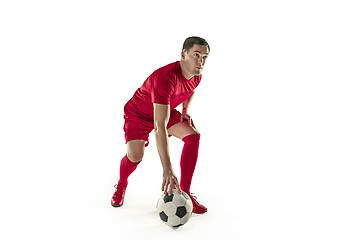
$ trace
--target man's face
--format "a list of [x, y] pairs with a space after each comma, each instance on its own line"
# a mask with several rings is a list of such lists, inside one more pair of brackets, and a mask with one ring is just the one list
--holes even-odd
[[194, 44], [194, 46], [188, 51], [183, 50], [182, 53], [182, 59], [185, 67], [188, 72], [192, 74], [197, 76], [201, 74], [205, 63], [207, 58], [209, 54], [209, 51], [207, 47], [202, 45]]

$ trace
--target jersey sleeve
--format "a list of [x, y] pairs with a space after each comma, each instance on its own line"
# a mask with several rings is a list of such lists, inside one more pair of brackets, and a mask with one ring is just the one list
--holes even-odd
[[173, 76], [170, 75], [172, 74], [166, 73], [160, 73], [155, 76], [154, 77], [152, 83], [152, 95], [151, 93], [152, 101], [153, 103], [164, 104], [165, 104], [169, 105], [170, 103], [171, 96], [172, 96], [175, 90], [175, 80]]

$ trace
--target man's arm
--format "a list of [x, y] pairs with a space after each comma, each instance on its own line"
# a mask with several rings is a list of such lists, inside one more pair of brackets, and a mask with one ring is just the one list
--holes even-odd
[[195, 91], [193, 91], [189, 97], [183, 102], [183, 107], [182, 114], [185, 115], [186, 115], [191, 102], [195, 93]]
[[188, 114], [188, 110], [191, 102], [193, 98], [195, 91], [193, 91], [189, 97], [183, 102], [183, 108], [180, 121], [183, 122], [185, 120], [187, 120], [189, 126], [194, 127], [192, 128], [196, 128], [192, 125], [192, 121], [191, 118]]
[[163, 169], [163, 178], [162, 191], [166, 193], [172, 194], [172, 189], [175, 187], [180, 193], [180, 189], [178, 181], [173, 171], [172, 166], [170, 159], [168, 140], [168, 135], [167, 126], [170, 116], [170, 105], [158, 104], [154, 103], [154, 130], [157, 147]]

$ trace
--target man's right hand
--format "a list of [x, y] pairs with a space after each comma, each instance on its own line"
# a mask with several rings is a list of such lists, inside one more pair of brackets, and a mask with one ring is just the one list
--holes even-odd
[[181, 193], [181, 191], [177, 178], [173, 172], [172, 169], [166, 169], [168, 170], [164, 170], [163, 175], [162, 191], [164, 191], [165, 196], [167, 193], [170, 197], [173, 193], [173, 189], [176, 189], [180, 195]]

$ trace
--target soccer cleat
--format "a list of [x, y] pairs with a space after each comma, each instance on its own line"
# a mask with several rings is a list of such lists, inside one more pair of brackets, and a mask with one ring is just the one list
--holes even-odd
[[114, 186], [116, 189], [111, 200], [111, 205], [114, 207], [120, 207], [122, 206], [124, 202], [124, 198], [126, 189], [126, 186], [125, 188], [118, 184]]
[[190, 197], [192, 201], [193, 205], [193, 213], [199, 214], [203, 214], [203, 213], [207, 212], [207, 208], [201, 204], [197, 202], [196, 197], [195, 195], [194, 197], [194, 194], [187, 193]]

